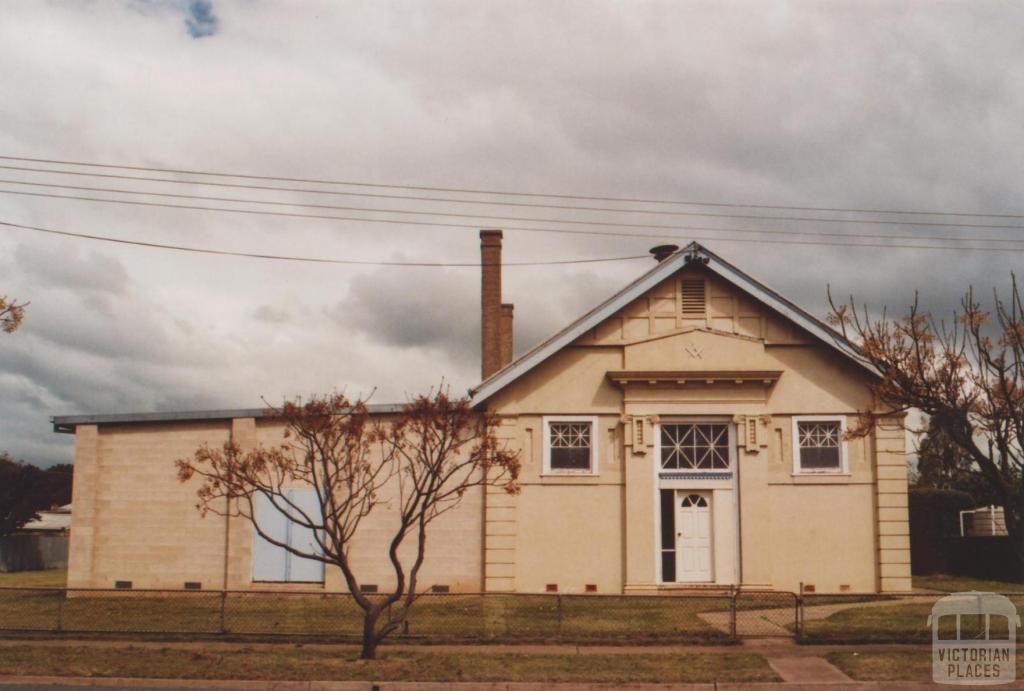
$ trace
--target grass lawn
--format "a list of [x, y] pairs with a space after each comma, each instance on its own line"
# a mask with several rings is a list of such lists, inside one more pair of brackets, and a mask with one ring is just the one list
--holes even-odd
[[[362, 612], [346, 594], [230, 593], [223, 602], [219, 592], [211, 591], [73, 593], [65, 599], [60, 591], [0, 590], [0, 629], [91, 633], [220, 634], [267, 636], [279, 635], [326, 636], [338, 639], [357, 638], [361, 635]], [[558, 597], [542, 595], [479, 596], [454, 594], [442, 596], [424, 596], [412, 608], [402, 639], [434, 642], [501, 641], [673, 642], [728, 643], [728, 635], [699, 619], [698, 612], [728, 609], [727, 598], [625, 597]]]
[[927, 650], [909, 650], [905, 651], [854, 652], [850, 651], [833, 652], [826, 655], [826, 659], [853, 679], [860, 681], [930, 681], [932, 672], [931, 652]]
[[353, 647], [342, 651], [304, 648], [294, 645], [254, 648], [241, 647], [204, 651], [175, 648], [105, 647], [20, 645], [0, 648], [0, 675], [37, 675], [214, 679], [309, 680], [592, 682], [615, 683], [644, 682], [693, 683], [697, 682], [780, 681], [761, 655], [745, 653], [683, 653], [668, 655], [560, 655], [472, 652], [461, 653], [421, 651], [382, 651], [378, 661], [358, 661]]
[[[927, 650], [908, 650], [906, 651], [869, 651], [861, 652], [845, 651], [833, 652], [826, 655], [826, 659], [854, 679], [860, 681], [932, 681], [932, 663], [931, 652]], [[1019, 671], [1024, 663], [1024, 654], [1018, 654], [1016, 664]]]
[[1001, 593], [1024, 593], [1024, 584], [1020, 583], [979, 579], [966, 577], [937, 574], [938, 575], [918, 576], [913, 576], [913, 587], [922, 588], [947, 592], [957, 592], [974, 590]]
[[17, 572], [9, 573], [0, 571], [0, 586], [53, 587], [65, 587], [67, 579], [67, 569], [50, 569], [49, 570]]
[[924, 597], [920, 603], [903, 604], [890, 607], [854, 607], [834, 613], [824, 619], [816, 620], [807, 619], [804, 623], [804, 639], [818, 643], [847, 641], [856, 642], [926, 643], [931, 641], [931, 631], [926, 622], [935, 600]]
[[[919, 602], [897, 604], [887, 607], [854, 607], [836, 612], [821, 620], [804, 620], [804, 636], [807, 641], [816, 643], [845, 642], [929, 643], [931, 639], [931, 630], [928, 625], [928, 619], [933, 605], [940, 596], [931, 597], [921, 597]], [[1010, 599], [1018, 609], [1024, 608], [1024, 596], [1015, 596]], [[962, 622], [965, 627], [974, 624]]]

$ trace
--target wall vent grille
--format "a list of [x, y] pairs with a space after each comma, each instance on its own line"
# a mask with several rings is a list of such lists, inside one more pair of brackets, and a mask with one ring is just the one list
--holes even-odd
[[706, 314], [706, 307], [705, 282], [703, 276], [685, 276], [680, 280], [681, 302], [681, 310], [683, 318], [704, 318]]

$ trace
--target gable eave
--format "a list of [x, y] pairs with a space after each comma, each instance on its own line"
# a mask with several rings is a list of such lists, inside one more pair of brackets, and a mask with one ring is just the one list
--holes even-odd
[[470, 391], [472, 406], [480, 406], [492, 396], [607, 319], [688, 264], [695, 252], [707, 258], [706, 268], [807, 331], [813, 336], [874, 376], [880, 376], [879, 372], [859, 356], [855, 346], [833, 329], [781, 295], [740, 270], [698, 243], [692, 242], [569, 325], [489, 377]]
[[731, 264], [706, 248], [700, 247], [701, 251], [711, 259], [706, 266], [711, 271], [758, 300], [807, 332], [873, 376], [880, 377], [882, 373], [860, 355], [856, 346], [842, 335], [823, 321], [815, 317], [799, 306]]

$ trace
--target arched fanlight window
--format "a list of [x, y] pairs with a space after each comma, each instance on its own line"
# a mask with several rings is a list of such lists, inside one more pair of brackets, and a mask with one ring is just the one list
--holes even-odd
[[704, 496], [697, 494], [690, 494], [683, 499], [681, 506], [685, 508], [688, 507], [706, 507], [708, 506], [706, 498]]

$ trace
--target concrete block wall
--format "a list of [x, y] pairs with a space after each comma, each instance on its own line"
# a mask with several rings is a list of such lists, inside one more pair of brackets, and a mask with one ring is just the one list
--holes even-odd
[[[338, 568], [326, 566], [325, 585], [252, 583], [253, 528], [247, 519], [209, 514], [203, 517], [196, 507], [198, 478], [182, 484], [177, 478], [175, 460], [191, 456], [200, 445], [220, 446], [230, 438], [247, 450], [258, 443], [280, 443], [282, 426], [259, 424], [251, 417], [231, 421], [110, 426], [80, 425], [76, 432], [75, 475], [69, 561], [69, 587], [111, 589], [116, 581], [131, 581], [133, 588], [182, 589], [186, 581], [199, 581], [204, 589], [308, 589], [322, 587], [335, 591], [346, 589]], [[419, 589], [445, 584], [453, 591], [480, 591], [482, 587], [482, 534], [483, 488], [468, 491], [458, 507], [435, 520], [428, 529], [427, 557], [420, 574]], [[352, 561], [362, 583], [374, 583], [382, 589], [392, 586], [395, 580], [385, 549], [394, 533], [395, 504], [386, 502], [366, 518], [352, 547]], [[416, 540], [408, 537], [401, 554], [406, 564], [412, 564]]]
[[196, 509], [198, 478], [182, 484], [177, 478], [176, 460], [191, 456], [202, 443], [219, 446], [229, 439], [229, 426], [224, 423], [166, 426], [157, 433], [147, 428], [100, 428], [101, 470], [98, 487], [98, 524], [94, 578], [102, 587], [111, 587], [116, 580], [133, 580], [134, 587], [183, 588], [186, 581], [201, 582], [205, 588], [222, 586], [224, 532], [227, 526], [226, 518], [209, 513], [205, 517]]
[[222, 586], [225, 519], [211, 514], [203, 518], [195, 507], [197, 480], [182, 484], [177, 478], [175, 459], [190, 456], [203, 442], [218, 446], [228, 439], [229, 429], [226, 423], [112, 426], [108, 427], [82, 426], [76, 434], [75, 476], [69, 566], [69, 587], [113, 588], [115, 581], [131, 581], [135, 588], [183, 588], [185, 581], [200, 581], [205, 588]]

